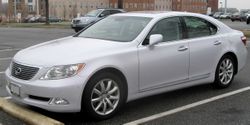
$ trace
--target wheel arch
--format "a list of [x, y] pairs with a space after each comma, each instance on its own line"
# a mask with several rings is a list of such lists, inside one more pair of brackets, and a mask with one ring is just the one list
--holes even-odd
[[[91, 74], [86, 83], [87, 85], [89, 81], [96, 76], [102, 73], [109, 72], [109, 73], [113, 73], [119, 77], [120, 77], [123, 82], [124, 80], [125, 94], [126, 92], [125, 97], [125, 98], [127, 102], [128, 90], [128, 86], [127, 79], [122, 71], [116, 68], [112, 67], [104, 67], [100, 69], [99, 69], [92, 74]], [[82, 93], [83, 94], [85, 90], [86, 87], [84, 87]], [[82, 99], [81, 103], [83, 101]]]

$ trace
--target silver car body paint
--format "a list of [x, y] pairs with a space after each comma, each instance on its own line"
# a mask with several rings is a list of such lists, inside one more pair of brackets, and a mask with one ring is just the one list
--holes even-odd
[[[16, 100], [26, 104], [36, 106], [48, 110], [56, 112], [77, 112], [81, 110], [82, 95], [84, 88], [90, 77], [98, 71], [105, 68], [114, 68], [122, 72], [126, 78], [128, 87], [128, 96], [127, 101], [129, 101], [144, 97], [178, 89], [200, 84], [210, 83], [214, 81], [215, 70], [220, 59], [225, 53], [232, 52], [237, 56], [238, 62], [238, 71], [242, 69], [246, 62], [247, 56], [247, 51], [240, 38], [244, 34], [232, 29], [217, 20], [207, 16], [199, 14], [180, 12], [135, 12], [131, 13], [124, 13], [111, 16], [125, 16], [148, 17], [154, 18], [150, 22], [136, 38], [130, 42], [118, 42], [86, 38], [76, 37], [68, 37], [40, 44], [23, 50], [19, 52], [14, 56], [13, 61], [24, 65], [40, 67], [39, 72], [32, 79], [27, 81], [18, 79], [12, 76], [9, 67], [5, 72], [8, 83], [17, 84], [20, 88], [21, 96], [17, 97], [11, 94], [8, 87], [6, 87], [10, 95]], [[217, 34], [206, 37], [187, 39], [175, 42], [157, 44], [153, 49], [146, 46], [140, 45], [155, 23], [164, 18], [172, 17], [174, 16], [192, 16], [204, 19], [216, 25], [219, 29]], [[76, 64], [81, 63], [87, 64], [80, 73], [73, 77], [57, 80], [40, 80], [39, 78], [48, 71], [50, 67], [60, 65]], [[27, 95], [34, 95], [40, 97], [60, 97], [69, 100], [69, 105], [53, 105], [46, 102], [30, 99]], [[178, 46], [187, 46], [189, 51], [181, 52], [177, 52]], [[213, 46], [216, 41], [221, 41], [221, 46]], [[163, 52], [167, 55], [158, 54]]]

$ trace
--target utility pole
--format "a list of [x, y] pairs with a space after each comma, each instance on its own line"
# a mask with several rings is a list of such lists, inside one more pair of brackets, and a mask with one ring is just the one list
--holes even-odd
[[34, 1], [36, 2], [36, 14], [37, 16], [40, 15], [39, 12], [39, 0]]
[[17, 9], [17, 2], [18, 1], [14, 0], [14, 19], [16, 22]]
[[49, 19], [49, 0], [45, 0], [45, 4], [46, 12], [46, 24], [49, 25], [50, 24]]
[[123, 9], [123, 0], [118, 0], [118, 7], [119, 9]]
[[225, 0], [225, 12], [224, 12], [226, 15], [227, 11], [227, 0]]

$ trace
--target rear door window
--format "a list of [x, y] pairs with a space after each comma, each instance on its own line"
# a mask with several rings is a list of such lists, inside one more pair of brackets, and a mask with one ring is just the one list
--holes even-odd
[[217, 33], [217, 27], [211, 23], [203, 19], [196, 17], [184, 17], [184, 19], [186, 26], [187, 30], [187, 34], [189, 38], [194, 38], [208, 36], [213, 35]]

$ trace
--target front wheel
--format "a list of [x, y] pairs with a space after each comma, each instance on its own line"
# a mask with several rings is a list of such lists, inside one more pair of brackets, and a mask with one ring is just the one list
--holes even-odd
[[82, 107], [82, 111], [87, 113], [87, 115], [94, 119], [98, 120], [102, 120], [107, 119], [113, 116], [122, 106], [125, 103], [126, 99], [126, 95], [124, 83], [120, 78], [112, 73], [102, 73], [93, 77], [87, 84], [85, 88], [85, 90], [83, 94]]
[[215, 75], [215, 80], [213, 84], [215, 87], [220, 88], [225, 88], [229, 86], [232, 82], [234, 78], [235, 72], [235, 65], [234, 61], [232, 57], [228, 55], [226, 55], [222, 57], [218, 64]]

